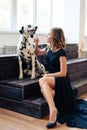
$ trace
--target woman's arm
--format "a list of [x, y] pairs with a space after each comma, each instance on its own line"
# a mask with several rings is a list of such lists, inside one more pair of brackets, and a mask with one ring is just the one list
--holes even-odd
[[36, 54], [39, 55], [45, 55], [46, 53], [46, 49], [44, 48], [45, 49], [40, 49], [38, 48], [39, 38], [37, 37], [35, 38], [34, 39], [35, 46]]
[[50, 76], [51, 77], [65, 77], [67, 73], [67, 69], [66, 58], [65, 56], [61, 56], [59, 60], [60, 60], [60, 71], [55, 73], [50, 73], [43, 76], [48, 77]]

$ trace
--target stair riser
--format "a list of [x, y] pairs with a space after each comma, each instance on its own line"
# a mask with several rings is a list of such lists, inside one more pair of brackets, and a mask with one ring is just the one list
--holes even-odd
[[32, 96], [34, 96], [40, 93], [40, 89], [38, 83], [34, 84], [33, 84], [29, 86], [27, 86], [23, 88], [12, 87], [10, 86], [4, 85], [0, 85], [0, 96], [3, 97], [13, 99], [19, 101], [21, 101]]
[[24, 99], [34, 96], [38, 94], [40, 94], [40, 88], [37, 80], [37, 83], [31, 84], [30, 86], [24, 87], [24, 98], [22, 99]]
[[87, 93], [87, 84], [84, 84], [84, 85], [77, 88], [78, 92], [78, 97], [79, 97], [84, 94]]
[[71, 64], [73, 63], [68, 64], [68, 73], [70, 77], [71, 82], [74, 81], [79, 80], [77, 79], [84, 78], [86, 75], [87, 77], [87, 68], [86, 70], [87, 66], [87, 61], [82, 61], [84, 62], [75, 63]]
[[18, 57], [16, 56], [10, 56], [12, 55], [6, 56], [2, 56], [1, 54], [0, 59], [0, 81], [2, 79], [6, 79], [18, 77], [18, 73], [20, 72], [18, 72], [19, 68], [18, 61]]
[[22, 101], [23, 97], [23, 90], [19, 88], [16, 88], [4, 85], [0, 85], [0, 95], [1, 97], [10, 98], [15, 100]]
[[86, 74], [83, 70], [83, 72], [78, 72], [69, 74], [69, 75], [71, 82], [72, 82], [84, 77], [87, 77], [87, 72]]
[[48, 115], [49, 112], [47, 103], [45, 103], [42, 105], [35, 104], [31, 103], [30, 104], [26, 104], [22, 102], [20, 102], [13, 100], [1, 97], [0, 98], [0, 107], [8, 109], [13, 111], [18, 112], [22, 114], [23, 114], [34, 117], [38, 118], [42, 118]]

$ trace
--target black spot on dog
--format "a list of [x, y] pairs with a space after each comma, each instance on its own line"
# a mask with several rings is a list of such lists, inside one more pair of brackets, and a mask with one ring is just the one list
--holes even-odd
[[26, 44], [22, 42], [21, 41], [22, 47], [21, 46], [20, 50], [26, 49]]
[[33, 47], [34, 48], [35, 48], [34, 44]]
[[29, 56], [26, 58], [31, 59], [31, 57]]
[[27, 58], [31, 58], [29, 55]]
[[28, 74], [28, 71], [25, 72]]
[[20, 50], [23, 50], [23, 47], [21, 47]]
[[37, 64], [37, 60], [35, 60], [35, 64]]
[[22, 56], [25, 56], [23, 52], [20, 52]]
[[43, 68], [43, 66], [40, 67]]
[[35, 67], [37, 67], [37, 64], [35, 64]]
[[29, 50], [27, 53], [30, 54]]
[[32, 45], [30, 43], [27, 45]]
[[27, 26], [30, 28], [33, 26], [29, 25]]

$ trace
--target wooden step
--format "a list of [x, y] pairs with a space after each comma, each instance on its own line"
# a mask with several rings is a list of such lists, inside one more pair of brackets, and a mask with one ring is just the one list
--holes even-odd
[[17, 79], [12, 79], [4, 80], [0, 80], [0, 96], [3, 97], [12, 99], [16, 100], [21, 101], [32, 96], [32, 95], [36, 95], [36, 94], [40, 93], [39, 85], [38, 80], [39, 79], [32, 80], [29, 78], [25, 78], [21, 80]]
[[0, 80], [5, 79], [18, 78], [19, 69], [18, 60], [18, 56], [16, 55], [0, 55]]
[[[0, 80], [0, 95], [1, 97], [5, 97], [21, 101], [27, 98], [32, 96], [33, 95], [37, 95], [39, 92], [40, 94], [38, 79], [32, 80], [28, 77], [26, 78], [25, 78], [22, 80], [20, 80], [17, 78], [8, 79]], [[76, 81], [81, 78], [83, 78], [87, 76], [87, 59], [71, 59], [73, 60], [68, 60], [67, 64], [68, 66], [68, 73], [70, 77], [71, 82]]]
[[47, 103], [45, 99], [40, 95], [41, 96], [36, 96], [29, 98], [25, 100], [23, 100], [23, 102], [18, 101], [2, 97], [0, 97], [0, 107], [4, 108], [17, 112], [30, 116], [38, 118], [42, 118], [48, 115], [49, 111]]
[[77, 95], [78, 94], [77, 96], [79, 97], [84, 94], [87, 93], [87, 77], [83, 78], [81, 78], [73, 82], [72, 81], [72, 85], [76, 87], [78, 91]]
[[[25, 99], [34, 95], [36, 95], [40, 92], [39, 87], [38, 78], [34, 80], [32, 80], [29, 78], [24, 78], [23, 80], [19, 80], [18, 78], [13, 79], [15, 78], [12, 79], [0, 80], [0, 96], [9, 98], [21, 101]], [[75, 83], [78, 82], [79, 79], [87, 77], [87, 69], [84, 68], [87, 66], [87, 59], [74, 59], [72, 60], [68, 60], [67, 64], [68, 66], [68, 71], [70, 78], [71, 82], [74, 82], [75, 80]], [[82, 93], [83, 95], [83, 92]]]
[[82, 59], [81, 57], [81, 59], [79, 58], [77, 59], [72, 59], [67, 61], [67, 64], [68, 72], [71, 82], [75, 81], [81, 78], [87, 77], [87, 58]]
[[[35, 117], [40, 118], [41, 118], [45, 117], [48, 113], [48, 106], [46, 102], [40, 94], [40, 90], [39, 86], [38, 79], [32, 80], [28, 77], [29, 78], [24, 78], [23, 80], [19, 80], [18, 77], [19, 70], [18, 63], [18, 56], [16, 55], [8, 56], [1, 56], [0, 59], [0, 107], [2, 107], [18, 112]], [[87, 78], [86, 80], [87, 74], [87, 59], [83, 59], [75, 58], [77, 59], [72, 59], [67, 61], [68, 69], [68, 73], [70, 77], [71, 83], [77, 88], [78, 92], [78, 96], [79, 96], [87, 92]], [[73, 52], [73, 49], [72, 50]]]
[[[46, 101], [40, 93], [39, 95], [35, 96], [34, 94], [33, 97], [28, 98], [22, 101], [13, 100], [8, 98], [0, 97], [0, 107], [1, 107], [14, 111], [27, 115], [32, 116], [38, 118], [42, 118], [48, 115], [49, 111], [48, 106]], [[72, 85], [77, 88], [78, 94], [77, 92], [77, 97], [78, 97], [86, 93], [87, 93], [87, 78], [83, 78], [81, 79], [80, 79], [74, 82], [72, 82]]]

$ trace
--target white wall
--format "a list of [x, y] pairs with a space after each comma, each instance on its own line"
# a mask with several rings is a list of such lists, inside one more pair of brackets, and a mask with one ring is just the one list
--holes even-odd
[[[80, 26], [83, 25], [84, 21], [84, 13], [83, 15], [84, 11], [84, 4], [85, 0], [65, 0], [64, 15], [64, 24], [63, 29], [65, 33], [66, 38], [66, 42], [69, 43], [77, 43], [81, 42], [79, 41], [84, 42], [84, 26]], [[17, 44], [19, 40], [19, 33], [3, 33], [5, 32], [1, 33], [0, 31], [0, 46], [1, 44], [6, 45], [17, 45]], [[39, 35], [40, 37], [40, 42], [46, 42], [46, 36], [44, 35]], [[81, 2], [81, 7], [80, 5]], [[81, 8], [81, 13], [80, 11]], [[83, 21], [82, 19], [83, 17]]]
[[15, 45], [13, 46], [17, 45], [17, 44], [19, 40], [19, 34], [17, 33], [13, 33], [9, 32], [5, 33], [6, 32], [1, 33], [0, 31], [0, 45], [12, 45], [10, 46]]
[[[0, 31], [0, 45], [8, 45], [13, 46], [11, 45], [16, 46], [18, 43], [20, 38], [20, 34], [17, 32], [15, 33], [11, 32], [13, 33], [9, 32], [5, 33], [6, 32], [1, 33]], [[40, 41], [41, 42], [46, 42], [46, 35], [39, 35]]]
[[64, 6], [65, 4], [64, 13], [64, 30], [66, 35], [66, 39], [68, 43], [78, 43], [79, 41], [79, 26], [80, 20], [79, 22], [80, 16], [80, 0], [65, 0]]
[[85, 37], [85, 46], [87, 50], [87, 37]]
[[85, 7], [86, 1], [84, 0], [79, 0], [81, 1], [80, 8], [80, 22], [79, 29], [80, 27], [79, 36], [79, 42], [80, 44], [85, 42], [85, 37], [84, 39], [85, 33]]

